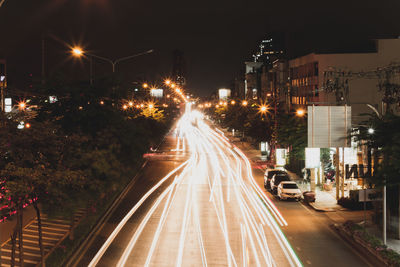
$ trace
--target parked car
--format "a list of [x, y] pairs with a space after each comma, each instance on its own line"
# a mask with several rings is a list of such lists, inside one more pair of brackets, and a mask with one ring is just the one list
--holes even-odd
[[301, 190], [300, 190], [295, 182], [291, 181], [281, 181], [277, 188], [277, 195], [281, 200], [288, 199], [293, 199], [300, 200], [302, 196]]
[[287, 173], [283, 174], [279, 173], [274, 175], [273, 176], [270, 182], [271, 187], [271, 191], [274, 193], [277, 193], [277, 189], [280, 183], [284, 181], [292, 181]]
[[271, 185], [270, 182], [273, 176], [273, 175], [278, 174], [287, 174], [286, 171], [285, 171], [281, 169], [267, 169], [264, 174], [264, 188], [267, 189], [271, 189]]

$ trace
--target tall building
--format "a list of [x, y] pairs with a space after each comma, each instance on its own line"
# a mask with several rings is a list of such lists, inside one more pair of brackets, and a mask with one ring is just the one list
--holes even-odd
[[[267, 35], [267, 37], [261, 41], [258, 47], [258, 51], [253, 56], [253, 62], [245, 62], [246, 67], [245, 78], [245, 95], [247, 99], [262, 99], [264, 100], [272, 95], [275, 97], [273, 93], [277, 86], [285, 82], [286, 81], [278, 81], [283, 71], [281, 64], [286, 60], [285, 45], [285, 40], [283, 34], [277, 33], [272, 33]], [[277, 64], [281, 66], [277, 69]]]
[[265, 64], [265, 65], [272, 66], [273, 62], [278, 59], [281, 59], [285, 57], [285, 43], [284, 39], [283, 34], [273, 33], [272, 34], [268, 34], [266, 38], [261, 41], [259, 45], [259, 49], [253, 56], [254, 61], [257, 62], [261, 62]]
[[185, 78], [186, 72], [186, 65], [183, 52], [179, 50], [175, 50], [173, 53], [173, 60], [172, 77], [171, 77], [178, 85], [183, 86], [186, 84], [186, 76]]

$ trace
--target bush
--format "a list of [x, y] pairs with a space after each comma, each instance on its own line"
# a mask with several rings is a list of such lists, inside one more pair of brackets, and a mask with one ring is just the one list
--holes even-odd
[[358, 237], [368, 244], [368, 246], [372, 248], [385, 260], [389, 263], [389, 266], [400, 266], [400, 254], [384, 245], [381, 240], [370, 234], [362, 227], [360, 225], [356, 224], [352, 221], [348, 221], [343, 224], [344, 228], [354, 236]]

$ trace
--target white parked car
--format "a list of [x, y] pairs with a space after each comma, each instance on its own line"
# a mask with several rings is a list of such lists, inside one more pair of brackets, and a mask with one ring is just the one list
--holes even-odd
[[302, 192], [301, 191], [298, 187], [296, 183], [292, 181], [282, 181], [278, 186], [277, 191], [277, 195], [281, 200], [286, 199], [293, 199], [300, 200], [302, 196]]

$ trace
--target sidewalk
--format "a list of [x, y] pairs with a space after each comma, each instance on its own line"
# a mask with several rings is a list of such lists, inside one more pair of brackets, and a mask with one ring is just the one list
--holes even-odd
[[[316, 186], [316, 201], [313, 203], [309, 203], [313, 209], [319, 212], [326, 212], [326, 214], [333, 223], [342, 224], [349, 220], [353, 221], [356, 223], [363, 223], [365, 214], [367, 218], [366, 231], [382, 240], [382, 231], [375, 225], [371, 223], [372, 210], [367, 210], [366, 212], [357, 210], [358, 211], [349, 210], [337, 204], [336, 197], [336, 190], [334, 186], [331, 191], [324, 191], [318, 186]], [[265, 169], [272, 166], [267, 166], [270, 164], [261, 155], [260, 151], [252, 146], [250, 143], [242, 141], [237, 137], [233, 137], [231, 133], [224, 130], [223, 131], [226, 137], [230, 139], [232, 143], [242, 150], [252, 163], [253, 168]], [[310, 183], [303, 183], [303, 179], [296, 174], [287, 170], [286, 170], [291, 178], [298, 183], [298, 185], [302, 192], [310, 190]], [[388, 235], [387, 240], [387, 246], [400, 254], [400, 240], [391, 238]]]

